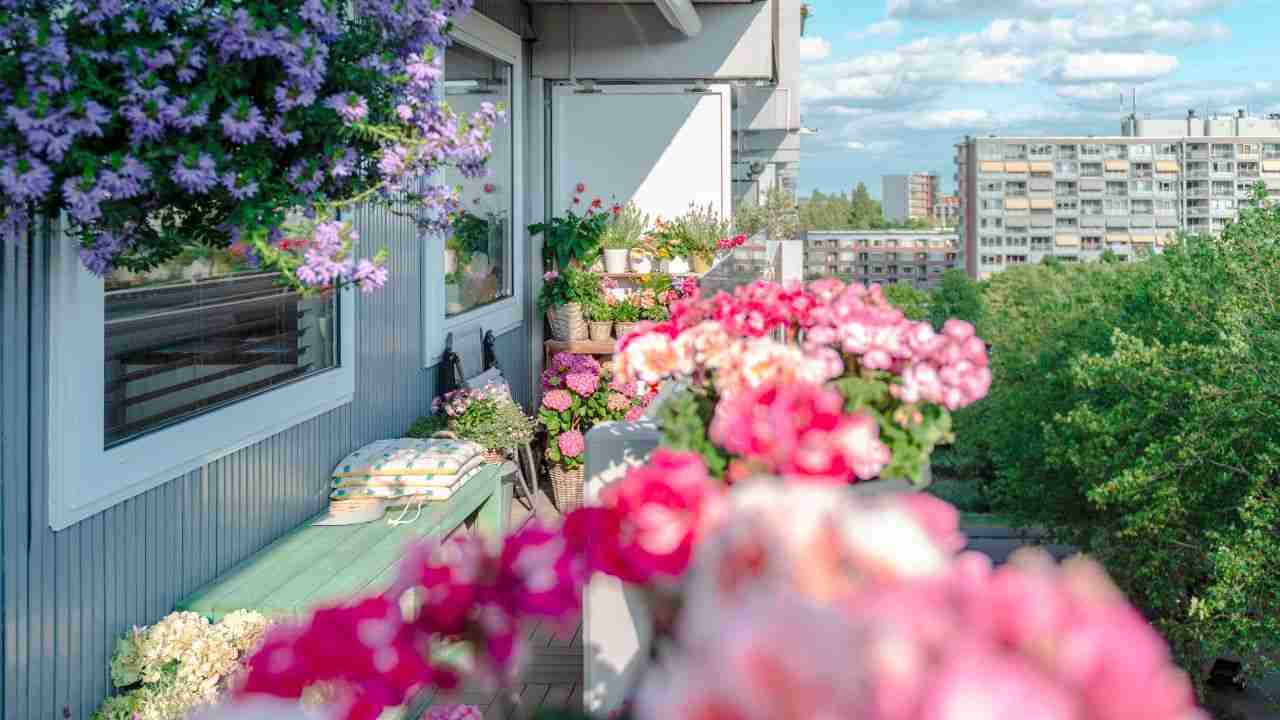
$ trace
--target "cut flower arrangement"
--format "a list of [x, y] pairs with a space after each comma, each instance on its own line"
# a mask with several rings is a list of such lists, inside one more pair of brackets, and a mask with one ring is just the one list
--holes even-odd
[[433, 404], [433, 410], [447, 419], [447, 429], [460, 437], [480, 444], [495, 460], [507, 451], [530, 442], [535, 432], [534, 423], [515, 402], [506, 386], [491, 384], [479, 389], [461, 389], [453, 391], [437, 399]]
[[623, 382], [647, 388], [675, 379], [689, 385], [662, 406], [659, 417], [667, 446], [698, 452], [716, 477], [732, 481], [763, 472], [815, 482], [847, 483], [887, 477], [919, 481], [934, 447], [950, 438], [950, 412], [984, 398], [991, 381], [986, 348], [968, 323], [950, 319], [939, 333], [926, 323], [911, 321], [889, 303], [878, 286], [846, 285], [832, 278], [802, 285], [784, 285], [762, 281], [705, 299], [692, 298], [676, 303], [668, 321], [642, 327], [619, 342], [618, 373]]

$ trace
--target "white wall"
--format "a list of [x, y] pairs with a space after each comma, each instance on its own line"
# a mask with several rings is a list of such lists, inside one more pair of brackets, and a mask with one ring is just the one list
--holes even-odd
[[534, 5], [532, 10], [535, 33], [532, 74], [550, 79], [584, 79], [653, 81], [707, 79], [773, 79], [773, 0], [758, 3], [727, 5], [699, 5], [697, 9], [703, 24], [702, 32], [691, 39], [672, 28], [653, 5], [616, 4], [564, 5]]

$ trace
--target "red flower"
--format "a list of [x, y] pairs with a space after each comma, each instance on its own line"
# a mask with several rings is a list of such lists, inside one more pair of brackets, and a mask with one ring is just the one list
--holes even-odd
[[591, 207], [594, 209], [598, 209], [603, 207], [603, 201], [599, 198], [595, 198], [591, 203]]
[[581, 193], [585, 192], [586, 187], [584, 183], [578, 182], [575, 189], [577, 193]]
[[496, 189], [494, 184], [490, 183], [486, 183], [483, 187], [483, 191], [486, 193], [493, 193]]
[[612, 211], [615, 216], [620, 214], [622, 210], [622, 206], [618, 204], [614, 204], [612, 207]]
[[573, 205], [577, 205], [581, 203], [581, 199], [578, 197], [574, 197], [573, 200]]

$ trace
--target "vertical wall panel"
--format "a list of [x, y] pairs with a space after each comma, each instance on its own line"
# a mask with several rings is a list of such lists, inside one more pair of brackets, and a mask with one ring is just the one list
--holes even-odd
[[[88, 718], [110, 688], [108, 664], [116, 639], [132, 626], [152, 623], [171, 610], [175, 602], [325, 507], [329, 471], [349, 451], [372, 440], [401, 435], [417, 416], [427, 411], [436, 388], [437, 369], [421, 367], [422, 329], [421, 244], [404, 220], [368, 210], [356, 218], [366, 254], [387, 248], [392, 281], [385, 291], [357, 299], [357, 373], [355, 401], [229, 455], [55, 534], [48, 527], [46, 441], [58, 442], [57, 434], [46, 438], [48, 238], [0, 246], [0, 498], [0, 548], [3, 552], [3, 672], [0, 676], [0, 718], [45, 718]], [[523, 328], [498, 338], [497, 354], [519, 400], [530, 401], [526, 367], [531, 355]]]

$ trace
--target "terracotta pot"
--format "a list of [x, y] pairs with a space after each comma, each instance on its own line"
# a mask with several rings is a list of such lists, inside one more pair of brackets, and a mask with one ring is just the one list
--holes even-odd
[[627, 263], [629, 250], [625, 248], [605, 248], [603, 253], [605, 269], [608, 274], [621, 274], [627, 272]]
[[592, 321], [588, 323], [590, 339], [595, 342], [606, 342], [612, 339], [613, 322], [609, 321], [604, 322]]

